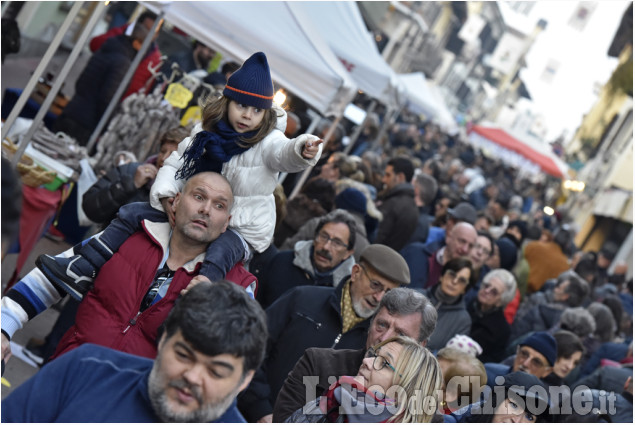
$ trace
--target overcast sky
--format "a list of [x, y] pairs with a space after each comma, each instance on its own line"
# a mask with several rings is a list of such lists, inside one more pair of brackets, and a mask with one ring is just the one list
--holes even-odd
[[[537, 38], [526, 58], [527, 66], [521, 73], [521, 78], [525, 83], [532, 97], [535, 111], [543, 115], [548, 128], [547, 141], [552, 141], [565, 131], [567, 141], [572, 138], [583, 117], [590, 109], [597, 99], [596, 86], [605, 84], [617, 64], [617, 59], [608, 57], [607, 52], [629, 1], [604, 1], [590, 2], [568, 1], [537, 1], [527, 17], [509, 10], [507, 2], [499, 2], [507, 23], [529, 34], [541, 18], [547, 21], [547, 27]], [[576, 29], [568, 23], [580, 5], [586, 6], [591, 12], [583, 30]], [[555, 71], [550, 82], [544, 70], [548, 67]]]

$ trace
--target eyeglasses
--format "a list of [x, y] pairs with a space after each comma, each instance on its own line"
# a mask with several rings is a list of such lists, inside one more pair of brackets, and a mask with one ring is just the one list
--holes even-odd
[[535, 356], [531, 356], [531, 355], [527, 350], [523, 348], [519, 348], [517, 355], [518, 359], [523, 363], [528, 359], [530, 359], [530, 364], [535, 368], [543, 368], [547, 366], [542, 362], [542, 360]]
[[348, 248], [348, 244], [344, 243], [344, 242], [337, 238], [329, 237], [331, 236], [326, 233], [321, 231], [317, 235], [315, 239], [316, 241], [325, 245], [329, 242], [331, 242], [336, 248], [340, 249], [344, 249]]
[[156, 299], [159, 292], [165, 283], [168, 282], [168, 286], [174, 276], [175, 272], [169, 269], [166, 264], [162, 269], [158, 270], [152, 283], [149, 289], [143, 299], [139, 311], [142, 312], [155, 303], [155, 299]]
[[484, 292], [489, 292], [494, 296], [498, 296], [500, 293], [498, 289], [493, 286], [490, 282], [485, 282], [482, 284], [482, 288]]
[[[372, 366], [374, 370], [379, 371], [385, 367], [389, 367], [394, 373], [397, 373], [395, 368], [384, 356], [380, 355], [378, 351], [371, 347], [366, 352], [365, 358], [374, 358]], [[397, 374], [401, 377], [403, 375]]]
[[490, 256], [492, 252], [491, 250], [479, 244], [475, 244], [473, 248], [474, 249], [482, 253], [486, 256]]
[[387, 292], [391, 289], [390, 288], [386, 288], [383, 284], [376, 280], [371, 279], [365, 267], [360, 263], [359, 265], [363, 271], [366, 277], [369, 281], [371, 290], [376, 293], [379, 292]]
[[470, 282], [469, 281], [468, 279], [462, 276], [457, 276], [457, 272], [453, 270], [447, 270], [445, 274], [451, 278], [452, 280], [457, 282], [462, 285], [466, 285]]

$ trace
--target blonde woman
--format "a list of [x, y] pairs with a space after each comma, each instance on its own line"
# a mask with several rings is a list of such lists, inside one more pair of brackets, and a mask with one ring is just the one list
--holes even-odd
[[430, 422], [437, 409], [438, 397], [442, 384], [442, 378], [439, 364], [431, 352], [412, 339], [400, 336], [390, 338], [369, 349], [355, 377], [343, 376], [329, 388], [323, 396], [297, 410], [286, 422], [365, 422], [369, 423], [386, 422], [413, 423]]

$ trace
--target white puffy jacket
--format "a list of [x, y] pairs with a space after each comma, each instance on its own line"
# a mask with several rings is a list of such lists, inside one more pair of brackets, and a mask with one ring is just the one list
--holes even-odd
[[[313, 159], [308, 160], [300, 156], [304, 145], [308, 141], [319, 140], [316, 136], [305, 134], [289, 140], [284, 134], [287, 116], [285, 111], [274, 104], [278, 117], [276, 127], [261, 141], [243, 153], [232, 157], [222, 168], [222, 173], [228, 180], [233, 190], [234, 202], [231, 213], [230, 226], [242, 236], [249, 245], [258, 252], [266, 250], [272, 241], [276, 220], [276, 213], [273, 192], [276, 186], [279, 172], [296, 173], [316, 164], [320, 157], [322, 150], [321, 144], [318, 153]], [[196, 133], [202, 130], [199, 123], [194, 129], [191, 136], [180, 142], [177, 150], [170, 155], [158, 173], [150, 193], [150, 203], [155, 209], [163, 210], [160, 198], [172, 197], [182, 189], [185, 180], [175, 180], [176, 171], [183, 165], [182, 156]]]

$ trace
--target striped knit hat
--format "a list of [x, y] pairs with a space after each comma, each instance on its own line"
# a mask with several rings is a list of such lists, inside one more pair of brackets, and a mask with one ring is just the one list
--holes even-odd
[[230, 76], [223, 91], [223, 95], [239, 103], [250, 106], [263, 109], [270, 109], [272, 106], [273, 94], [273, 85], [266, 56], [263, 52], [257, 52], [245, 61], [241, 67]]

